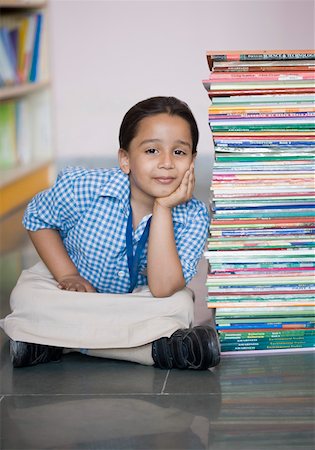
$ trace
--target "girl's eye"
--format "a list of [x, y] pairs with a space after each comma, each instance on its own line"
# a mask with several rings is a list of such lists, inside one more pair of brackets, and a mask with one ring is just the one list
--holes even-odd
[[146, 151], [147, 154], [154, 154], [158, 151], [156, 149], [152, 148], [148, 149]]
[[183, 155], [187, 154], [183, 151], [179, 149], [177, 149], [177, 151], [176, 149], [174, 153], [177, 155]]

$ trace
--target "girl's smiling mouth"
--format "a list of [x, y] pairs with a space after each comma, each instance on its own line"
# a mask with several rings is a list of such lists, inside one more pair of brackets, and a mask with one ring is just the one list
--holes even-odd
[[176, 179], [173, 177], [155, 177], [154, 180], [159, 183], [162, 184], [170, 184]]

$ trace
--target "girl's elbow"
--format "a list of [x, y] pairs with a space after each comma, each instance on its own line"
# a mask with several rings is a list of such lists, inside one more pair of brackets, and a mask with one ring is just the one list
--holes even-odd
[[185, 288], [185, 282], [183, 282], [175, 286], [161, 286], [163, 285], [155, 286], [150, 286], [150, 282], [149, 284], [149, 288], [151, 293], [153, 297], [160, 298], [164, 298], [169, 297], [173, 295], [177, 292]]

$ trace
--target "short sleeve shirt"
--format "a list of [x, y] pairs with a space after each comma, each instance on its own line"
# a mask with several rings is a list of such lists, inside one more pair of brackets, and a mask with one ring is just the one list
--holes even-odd
[[[130, 190], [129, 177], [118, 168], [108, 169], [86, 169], [78, 167], [68, 167], [59, 173], [55, 183], [51, 188], [37, 194], [27, 206], [23, 220], [25, 228], [32, 231], [49, 228], [58, 230], [68, 254], [82, 276], [90, 282], [99, 293], [128, 293], [130, 284], [129, 273], [126, 249], [126, 229], [130, 206]], [[203, 253], [209, 227], [209, 216], [206, 206], [200, 201], [194, 198], [173, 208], [172, 213], [175, 241], [185, 280], [187, 284], [196, 273], [197, 264]], [[147, 243], [140, 259], [138, 279], [138, 286], [147, 284], [146, 268], [147, 264]], [[133, 232], [133, 245], [135, 249], [151, 214], [144, 217]]]

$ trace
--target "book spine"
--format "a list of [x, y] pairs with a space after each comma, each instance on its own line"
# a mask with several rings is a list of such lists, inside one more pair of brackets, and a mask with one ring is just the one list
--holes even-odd
[[210, 89], [208, 92], [209, 98], [216, 97], [226, 97], [242, 95], [257, 95], [280, 94], [290, 94], [288, 93], [297, 94], [302, 94], [315, 93], [315, 88], [310, 87], [308, 88], [281, 88], [271, 89], [273, 88], [267, 89], [263, 88], [259, 89], [230, 90], [214, 90]]
[[235, 343], [229, 344], [225, 342], [221, 343], [221, 352], [236, 351], [261, 350], [285, 349], [304, 348], [314, 348], [314, 342], [306, 340], [307, 341], [294, 341], [294, 340], [290, 342], [276, 342], [268, 341], [260, 344], [254, 342], [245, 344], [239, 343]]
[[313, 51], [309, 52], [299, 53], [294, 52], [286, 53], [233, 53], [219, 54], [215, 54], [209, 55], [211, 59], [216, 62], [237, 61], [270, 61], [293, 60], [310, 60], [314, 59], [314, 52]]
[[250, 331], [242, 329], [237, 330], [227, 331], [220, 331], [220, 337], [223, 339], [229, 339], [233, 340], [242, 339], [251, 339], [280, 338], [300, 337], [315, 336], [315, 329], [303, 329], [291, 330], [283, 329], [285, 330], [280, 329], [276, 330], [264, 329], [258, 329]]
[[226, 72], [222, 73], [218, 72], [211, 72], [208, 79], [203, 80], [203, 82], [212, 82], [216, 81], [221, 82], [231, 82], [255, 81], [253, 82], [262, 81], [279, 81], [283, 82], [286, 81], [309, 80], [315, 80], [315, 74], [312, 72], [287, 70], [286, 72], [245, 72]]
[[[258, 72], [265, 73], [274, 72], [278, 73], [281, 72], [286, 73], [289, 67], [285, 66], [273, 66], [271, 65], [263, 66], [259, 60], [255, 65], [250, 66], [248, 65], [236, 65], [230, 66], [231, 62], [213, 62], [209, 57], [208, 64], [211, 71], [212, 69], [212, 73], [225, 73], [236, 72], [240, 74], [245, 73]], [[294, 66], [290, 65], [290, 70], [297, 71], [309, 72], [314, 73], [314, 64], [305, 64], [302, 66], [298, 65]]]
[[12, 101], [0, 103], [0, 169], [8, 169], [13, 167], [17, 164], [16, 145], [16, 123], [15, 119], [16, 111], [16, 104]]
[[42, 25], [42, 15], [37, 13], [36, 18], [36, 28], [35, 33], [34, 46], [31, 64], [29, 80], [30, 82], [34, 82], [37, 81], [38, 73], [37, 75], [38, 69], [39, 52], [40, 48], [40, 40]]
[[210, 109], [208, 116], [209, 121], [229, 119], [231, 120], [244, 119], [272, 119], [270, 118], [276, 119], [307, 118], [311, 118], [315, 117], [315, 111], [306, 111], [282, 112], [278, 111], [274, 112], [266, 112], [258, 113], [244, 110], [237, 113], [233, 110], [227, 111], [223, 111], [220, 113], [213, 113]]
[[240, 330], [253, 331], [260, 329], [267, 329], [265, 328], [276, 330], [295, 330], [300, 329], [298, 330], [309, 329], [314, 329], [314, 322], [257, 322], [245, 323], [241, 321], [239, 323], [235, 322], [225, 323], [219, 321], [216, 327], [220, 332], [240, 332]]

